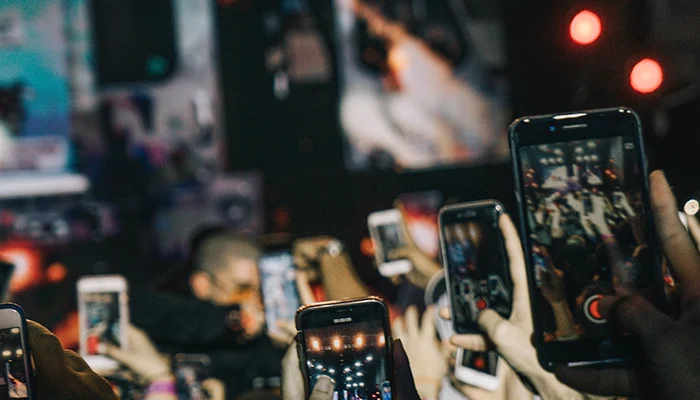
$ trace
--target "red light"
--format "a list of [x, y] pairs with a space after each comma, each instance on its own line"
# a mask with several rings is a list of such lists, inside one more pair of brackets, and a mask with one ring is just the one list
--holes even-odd
[[647, 94], [653, 92], [659, 88], [663, 81], [663, 71], [658, 62], [652, 59], [647, 58], [640, 61], [634, 66], [630, 75], [630, 83], [633, 89], [640, 93]]
[[602, 28], [600, 18], [595, 13], [585, 10], [578, 13], [572, 20], [570, 26], [570, 34], [572, 39], [577, 43], [584, 45], [590, 44], [597, 40], [601, 33]]

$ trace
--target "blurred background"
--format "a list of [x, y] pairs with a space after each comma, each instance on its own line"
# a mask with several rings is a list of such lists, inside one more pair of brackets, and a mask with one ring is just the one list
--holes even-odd
[[630, 106], [641, 115], [651, 168], [664, 168], [681, 202], [699, 196], [700, 92], [700, 3], [692, 0], [498, 0], [367, 0], [359, 10], [345, 0], [4, 0], [0, 10], [0, 257], [16, 265], [9, 289], [31, 316], [55, 331], [68, 347], [77, 345], [75, 281], [81, 275], [119, 273], [137, 285], [160, 285], [187, 260], [190, 239], [205, 226], [223, 225], [254, 235], [285, 234], [292, 237], [329, 235], [343, 239], [363, 281], [376, 290], [390, 285], [374, 269], [366, 221], [371, 212], [392, 207], [401, 198], [417, 245], [435, 257], [438, 251], [436, 212], [446, 202], [496, 198], [514, 211], [513, 183], [507, 145], [507, 126], [518, 116], [617, 106]]

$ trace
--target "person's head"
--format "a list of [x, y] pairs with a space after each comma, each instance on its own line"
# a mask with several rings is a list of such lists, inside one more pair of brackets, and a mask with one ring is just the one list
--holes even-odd
[[193, 272], [189, 281], [192, 292], [198, 299], [225, 306], [239, 303], [259, 295], [259, 285], [258, 262], [262, 252], [254, 241], [246, 237], [230, 232], [217, 232], [202, 241], [194, 256], [193, 265]]

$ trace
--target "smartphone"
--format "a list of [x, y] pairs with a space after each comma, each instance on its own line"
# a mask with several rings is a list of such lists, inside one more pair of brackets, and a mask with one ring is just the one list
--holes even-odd
[[[650, 207], [647, 167], [639, 118], [631, 109], [617, 108], [568, 114], [527, 117], [516, 120], [510, 127], [510, 143], [516, 182], [516, 196], [520, 207], [521, 233], [526, 259], [536, 347], [539, 360], [544, 368], [552, 372], [558, 364], [571, 365], [624, 364], [635, 350], [631, 338], [614, 334], [597, 311], [599, 297], [619, 292], [641, 294], [665, 310], [658, 250], [645, 243], [656, 243]], [[550, 229], [545, 226], [531, 226], [525, 223], [539, 206], [555, 190], [565, 193], [595, 192], [606, 198], [603, 207], [610, 209], [615, 191], [623, 191], [643, 226], [646, 237], [641, 238], [626, 214], [614, 227], [606, 219], [592, 218], [584, 222], [583, 217], [565, 221], [565, 237], [544, 240], [534, 235], [536, 229]], [[537, 255], [539, 248], [547, 251], [553, 268], [559, 271], [565, 292], [561, 301], [566, 307], [551, 307], [551, 292], [537, 278], [539, 261]], [[540, 186], [545, 169], [542, 161], [550, 154], [561, 154], [568, 175], [566, 187], [548, 188]], [[601, 180], [582, 181], [573, 173], [581, 154], [591, 154], [590, 160], [597, 160], [595, 167], [603, 171]], [[583, 223], [591, 223], [594, 234], [578, 234]]]
[[381, 275], [387, 277], [396, 276], [406, 274], [411, 271], [413, 267], [410, 261], [406, 259], [390, 260], [389, 257], [392, 251], [404, 247], [407, 243], [408, 238], [405, 237], [405, 231], [403, 225], [403, 218], [399, 210], [394, 209], [371, 213], [368, 218], [368, 228], [375, 247], [375, 256], [378, 268]]
[[498, 376], [498, 372], [500, 360], [497, 352], [493, 351], [483, 352], [474, 352], [458, 347], [457, 351], [455, 365], [455, 376], [460, 382], [490, 391], [497, 391], [500, 387], [500, 382]]
[[124, 277], [116, 275], [107, 275], [103, 276], [91, 276], [80, 278], [77, 284], [80, 338], [80, 354], [92, 368], [98, 371], [112, 371], [118, 369], [119, 365], [116, 361], [99, 354], [101, 345], [108, 344], [123, 348], [127, 348], [127, 331], [129, 322], [128, 313], [128, 306], [127, 283]]
[[495, 200], [452, 205], [444, 208], [439, 213], [440, 238], [443, 263], [448, 284], [448, 291], [450, 295], [453, 326], [456, 333], [478, 333], [477, 317], [479, 312], [489, 307], [508, 319], [510, 315], [512, 303], [512, 288], [503, 239], [499, 227], [499, 219], [503, 212], [503, 206]]
[[0, 376], [0, 392], [5, 393], [3, 398], [22, 399], [35, 399], [34, 373], [31, 361], [31, 352], [29, 346], [27, 325], [24, 313], [20, 306], [10, 303], [0, 304], [0, 345], [3, 349], [2, 354], [3, 364]]
[[281, 331], [277, 324], [281, 322], [294, 323], [296, 312], [301, 303], [296, 282], [295, 272], [296, 272], [291, 251], [287, 250], [282, 250], [265, 253], [259, 263], [262, 296], [265, 312], [266, 323], [268, 331], [273, 333]]
[[211, 369], [211, 357], [205, 354], [177, 354], [174, 358], [173, 369], [175, 373], [177, 387], [178, 399], [183, 400], [205, 400], [209, 399], [209, 395], [202, 386], [202, 382], [210, 377]]
[[390, 399], [394, 392], [392, 339], [387, 306], [381, 298], [373, 297], [360, 299], [318, 303], [301, 307], [297, 313], [296, 322], [298, 333], [298, 349], [301, 369], [303, 373], [307, 397], [313, 389], [319, 377], [326, 374], [335, 383], [334, 398]]

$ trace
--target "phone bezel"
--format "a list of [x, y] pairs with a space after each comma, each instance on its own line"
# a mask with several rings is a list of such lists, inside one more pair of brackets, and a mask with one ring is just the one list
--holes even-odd
[[323, 312], [330, 312], [334, 314], [342, 313], [347, 316], [349, 311], [353, 315], [366, 316], [372, 307], [376, 307], [382, 314], [383, 329], [385, 337], [385, 342], [387, 357], [386, 357], [388, 373], [392, 394], [397, 393], [396, 388], [396, 381], [393, 356], [393, 340], [389, 316], [389, 308], [382, 298], [374, 296], [369, 296], [365, 298], [341, 300], [339, 301], [330, 301], [305, 305], [298, 309], [295, 321], [297, 330], [297, 337], [296, 339], [298, 356], [300, 361], [299, 365], [303, 376], [306, 397], [310, 396], [312, 390], [309, 386], [308, 371], [304, 332], [305, 329], [310, 329], [334, 326], [334, 324], [315, 325], [315, 324], [308, 325], [307, 320], [312, 314]]
[[[444, 232], [445, 225], [459, 222], [474, 221], [491, 221], [495, 222], [504, 263], [498, 273], [503, 279], [503, 281], [510, 293], [512, 299], [512, 282], [509, 271], [508, 258], [503, 237], [498, 226], [499, 220], [504, 212], [504, 207], [502, 203], [496, 200], [485, 200], [475, 202], [463, 203], [444, 207], [440, 210], [438, 219], [439, 225], [440, 246], [443, 265], [444, 274], [447, 286], [447, 290], [450, 300], [452, 319], [452, 325], [455, 332], [459, 334], [463, 334], [480, 333], [481, 331], [476, 323], [471, 324], [471, 327], [458, 326], [454, 313], [455, 305], [454, 297], [452, 291], [452, 284], [449, 271], [449, 266], [446, 242]], [[512, 311], [512, 305], [508, 315], [503, 315], [504, 318], [509, 318]], [[460, 215], [468, 212], [472, 213], [468, 215]]]
[[83, 295], [87, 293], [118, 293], [120, 318], [120, 346], [123, 348], [128, 348], [128, 334], [129, 320], [128, 297], [128, 284], [125, 278], [120, 275], [106, 275], [102, 276], [87, 276], [79, 279], [77, 283], [80, 339], [79, 348], [81, 356], [90, 367], [100, 372], [109, 372], [118, 369], [120, 365], [117, 361], [102, 355], [91, 355], [87, 354], [87, 328], [86, 324], [87, 312], [85, 305], [85, 300]]
[[[528, 234], [527, 215], [519, 149], [524, 146], [623, 137], [628, 137], [634, 140], [637, 159], [640, 170], [642, 185], [641, 189], [646, 218], [648, 243], [656, 243], [656, 233], [650, 204], [647, 160], [644, 151], [641, 122], [638, 116], [633, 110], [623, 107], [572, 113], [524, 117], [516, 120], [509, 129], [509, 139], [519, 213], [520, 233], [523, 244], [527, 269], [528, 283], [534, 331], [534, 339], [539, 361], [542, 367], [549, 371], [554, 371], [557, 364], [580, 365], [594, 365], [603, 364], [624, 366], [629, 364], [630, 357], [636, 350], [634, 339], [618, 336], [584, 339], [562, 342], [545, 342], [542, 327], [537, 317], [539, 307], [534, 267], [532, 253], [532, 242]], [[654, 298], [656, 305], [667, 311], [662, 282], [660, 256], [656, 246], [650, 246], [656, 267], [654, 273], [655, 279]]]
[[32, 400], [36, 391], [34, 376], [33, 364], [31, 358], [31, 350], [28, 337], [28, 328], [24, 311], [21, 306], [13, 303], [2, 303], [0, 306], [0, 329], [14, 328], [19, 327], [21, 340], [21, 346], [24, 352], [23, 358], [25, 369], [28, 399]]
[[467, 350], [458, 347], [455, 362], [455, 377], [461, 382], [470, 385], [478, 387], [491, 392], [497, 391], [500, 387], [500, 383], [499, 374], [502, 360], [498, 356], [495, 376], [475, 369], [469, 368], [463, 365], [464, 354]]

